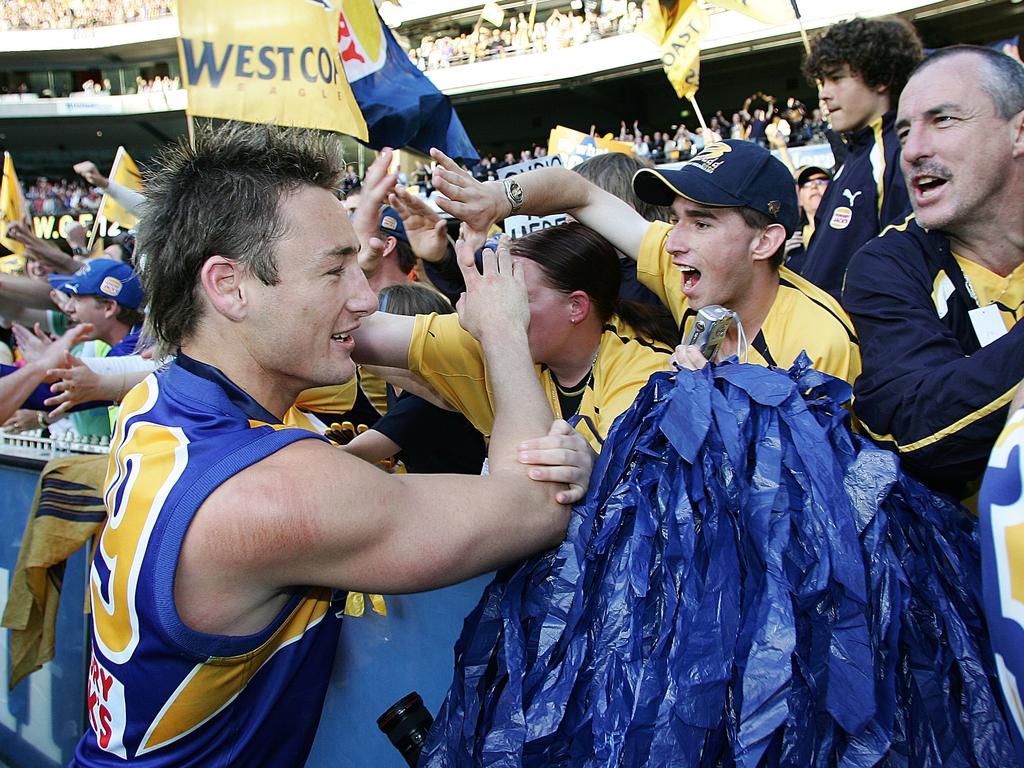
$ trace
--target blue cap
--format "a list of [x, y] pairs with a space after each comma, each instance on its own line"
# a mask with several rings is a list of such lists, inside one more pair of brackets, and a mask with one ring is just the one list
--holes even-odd
[[72, 275], [49, 275], [48, 279], [52, 287], [70, 295], [93, 296], [109, 299], [129, 308], [137, 308], [143, 303], [144, 295], [139, 276], [127, 263], [111, 259], [99, 258], [89, 261]]
[[409, 242], [403, 222], [395, 209], [391, 206], [387, 206], [382, 209], [379, 221], [379, 229], [407, 243]]
[[641, 169], [633, 177], [633, 190], [643, 200], [657, 205], [670, 206], [677, 195], [703, 205], [726, 207], [749, 207], [766, 215], [775, 222], [784, 226], [787, 236], [795, 231], [799, 223], [799, 211], [793, 178], [786, 166], [766, 149], [755, 143], [741, 140], [726, 140], [706, 145], [697, 155], [678, 169]]

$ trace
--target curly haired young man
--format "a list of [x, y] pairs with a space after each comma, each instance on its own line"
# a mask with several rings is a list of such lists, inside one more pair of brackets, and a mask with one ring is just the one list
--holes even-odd
[[902, 219], [911, 206], [899, 165], [899, 145], [894, 129], [896, 103], [910, 75], [922, 58], [921, 40], [910, 24], [898, 18], [852, 19], [829, 26], [814, 39], [803, 65], [804, 74], [821, 84], [821, 99], [828, 110], [833, 130], [842, 134], [849, 151], [841, 167], [837, 169], [816, 213], [814, 230], [800, 274], [839, 299], [847, 264], [854, 253], [889, 224]]

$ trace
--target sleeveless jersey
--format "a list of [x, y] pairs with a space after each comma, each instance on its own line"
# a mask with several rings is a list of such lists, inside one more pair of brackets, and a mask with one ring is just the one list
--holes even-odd
[[172, 766], [303, 765], [315, 734], [336, 649], [344, 592], [333, 606], [331, 590], [320, 588], [298, 589], [270, 626], [253, 635], [233, 637], [207, 634], [189, 629], [179, 618], [173, 599], [175, 570], [186, 530], [204, 500], [228, 478], [297, 440], [318, 437], [310, 431], [286, 427], [216, 369], [181, 355], [167, 369], [148, 377], [125, 397], [112, 441], [104, 495], [107, 518], [92, 563], [89, 588], [92, 608], [92, 655], [87, 683], [89, 728], [78, 745], [72, 766]]
[[1001, 685], [1008, 711], [1016, 727], [1012, 735], [1019, 759], [1024, 762], [1024, 640], [1024, 409], [1019, 409], [1010, 420], [996, 442], [983, 480], [979, 501], [980, 531], [985, 611]]

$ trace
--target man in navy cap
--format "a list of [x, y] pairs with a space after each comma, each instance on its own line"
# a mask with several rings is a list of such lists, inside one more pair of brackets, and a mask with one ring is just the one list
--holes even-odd
[[[72, 275], [49, 275], [48, 279], [53, 288], [68, 297], [62, 308], [71, 320], [87, 329], [84, 333], [72, 334], [76, 343], [96, 340], [106, 342], [111, 348], [105, 357], [121, 357], [136, 354], [144, 316], [141, 307], [145, 298], [139, 277], [127, 264], [113, 259], [98, 258], [89, 261]], [[50, 410], [47, 401], [57, 389], [51, 390], [50, 384], [40, 384], [20, 402], [20, 407], [32, 410]], [[0, 365], [0, 378], [17, 372], [16, 368]]]
[[100, 340], [111, 346], [108, 358], [135, 354], [144, 318], [141, 308], [144, 295], [139, 277], [129, 265], [113, 259], [100, 258], [91, 260], [72, 275], [50, 275], [48, 279], [52, 287], [69, 297], [64, 309], [67, 315], [75, 322], [92, 324], [93, 330], [86, 340]]
[[386, 206], [380, 210], [378, 222], [379, 237], [383, 245], [378, 269], [366, 275], [371, 288], [376, 292], [388, 286], [408, 282], [416, 264], [416, 256], [411, 246], [402, 220], [396, 210], [390, 206]]
[[[737, 313], [749, 344], [749, 362], [788, 368], [804, 349], [817, 369], [851, 382], [860, 371], [860, 352], [848, 317], [830, 296], [782, 266], [785, 240], [795, 231], [799, 221], [795, 189], [790, 171], [764, 148], [746, 141], [729, 140], [710, 144], [678, 170], [643, 169], [633, 177], [634, 190], [642, 200], [672, 208], [674, 223], [648, 222], [626, 204], [583, 179], [579, 174], [557, 167], [539, 169], [497, 182], [477, 183], [438, 150], [432, 152], [439, 165], [434, 176], [434, 186], [448, 198], [437, 202], [449, 214], [469, 222], [521, 213], [540, 215], [567, 212], [608, 239], [622, 252], [638, 260], [637, 277], [672, 310], [683, 340], [688, 339], [698, 309], [718, 304]], [[738, 330], [734, 325], [722, 347], [724, 354], [740, 352]]]
[[111, 345], [111, 351], [105, 356], [116, 357], [134, 353], [144, 317], [140, 308], [144, 297], [138, 276], [128, 264], [114, 259], [93, 259], [73, 274], [49, 274], [50, 285], [56, 290], [69, 296], [69, 301], [63, 309], [77, 323], [89, 323], [93, 328], [88, 340], [98, 339]]

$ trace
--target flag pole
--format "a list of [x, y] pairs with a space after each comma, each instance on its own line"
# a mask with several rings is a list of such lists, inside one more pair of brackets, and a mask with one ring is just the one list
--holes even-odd
[[692, 105], [696, 113], [701, 128], [706, 132], [709, 130], [695, 97], [695, 95], [688, 95], [687, 98]]
[[797, 20], [800, 34], [806, 53], [810, 53], [809, 39], [803, 23], [797, 0], [790, 0], [796, 20]]

